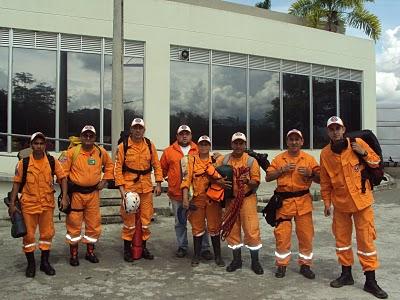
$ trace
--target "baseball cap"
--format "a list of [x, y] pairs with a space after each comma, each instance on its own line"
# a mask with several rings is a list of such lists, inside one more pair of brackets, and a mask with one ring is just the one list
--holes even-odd
[[136, 118], [132, 121], [131, 126], [131, 127], [137, 125], [141, 125], [139, 126], [145, 127], [145, 123], [144, 123], [143, 119], [139, 118]]
[[81, 134], [87, 131], [91, 131], [92, 133], [96, 134], [96, 132], [95, 128], [91, 125], [87, 125], [83, 127], [81, 131]]
[[303, 136], [300, 130], [296, 129], [293, 129], [289, 131], [288, 130], [287, 137], [292, 134], [296, 134], [299, 135], [303, 140]]
[[333, 124], [337, 124], [341, 126], [344, 126], [344, 124], [341, 118], [336, 116], [333, 116], [329, 118], [327, 122], [327, 127], [328, 127]]
[[45, 135], [41, 132], [36, 132], [34, 133], [33, 133], [30, 139], [31, 142], [33, 142], [33, 140], [39, 137], [43, 138], [45, 141], [46, 139]]
[[202, 141], [206, 141], [211, 144], [211, 140], [210, 139], [207, 135], [202, 135], [204, 136], [200, 136], [199, 140], [198, 138], [198, 143], [200, 143]]
[[191, 130], [189, 126], [185, 125], [181, 125], [181, 127], [180, 125], [177, 131], [177, 135], [178, 134], [183, 131], [187, 131], [191, 133]]
[[247, 140], [245, 134], [244, 134], [240, 132], [237, 132], [233, 134], [232, 137], [231, 141], [233, 142], [238, 139], [240, 139], [246, 142], [247, 142]]

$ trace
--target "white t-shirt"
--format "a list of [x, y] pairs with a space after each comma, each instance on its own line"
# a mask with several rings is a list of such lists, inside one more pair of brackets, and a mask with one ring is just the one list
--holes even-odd
[[190, 145], [183, 147], [184, 146], [180, 146], [180, 147], [182, 151], [185, 156], [188, 155], [189, 152], [191, 148], [191, 146]]

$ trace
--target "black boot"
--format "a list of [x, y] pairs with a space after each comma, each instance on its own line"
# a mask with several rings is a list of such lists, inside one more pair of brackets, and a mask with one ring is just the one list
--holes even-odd
[[286, 266], [278, 266], [275, 273], [275, 277], [277, 278], [281, 278], [285, 277], [286, 270]]
[[35, 273], [36, 267], [35, 263], [34, 252], [33, 251], [31, 252], [26, 252], [25, 254], [27, 259], [28, 265], [26, 269], [26, 277], [32, 278], [35, 277]]
[[124, 240], [124, 260], [127, 262], [132, 262], [134, 261], [132, 257], [131, 249], [132, 245], [132, 242], [127, 240]]
[[241, 248], [237, 248], [239, 249], [235, 249], [231, 252], [233, 252], [233, 259], [231, 263], [227, 266], [226, 270], [227, 272], [231, 272], [236, 271], [236, 270], [241, 268], [242, 266], [241, 252]]
[[301, 265], [300, 270], [300, 274], [301, 274], [308, 279], [315, 279], [315, 273], [311, 270], [309, 265], [303, 265], [305, 264]]
[[91, 262], [92, 263], [99, 263], [99, 259], [97, 257], [94, 252], [95, 246], [94, 244], [88, 243], [87, 246], [87, 251], [85, 257], [85, 259]]
[[250, 250], [251, 258], [251, 268], [255, 273], [256, 274], [260, 275], [264, 273], [263, 269], [259, 262], [259, 258], [258, 256], [259, 250]]
[[48, 260], [50, 251], [48, 250], [42, 250], [41, 255], [41, 259], [40, 270], [44, 272], [47, 275], [52, 276], [56, 273], [54, 269], [50, 264]]
[[336, 279], [330, 282], [330, 286], [334, 288], [339, 288], [344, 286], [345, 285], [354, 285], [354, 280], [352, 276], [351, 269], [353, 267], [349, 266], [342, 266], [342, 272], [340, 276]]
[[148, 241], [144, 240], [142, 243], [142, 247], [143, 249], [142, 254], [142, 258], [150, 260], [153, 260], [154, 259], [154, 255], [150, 253], [150, 252], [146, 246], [146, 242]]
[[220, 240], [220, 236], [218, 235], [214, 236], [211, 236], [211, 239], [213, 247], [215, 262], [217, 266], [224, 267], [225, 265], [225, 264], [221, 257], [221, 251]]
[[364, 286], [364, 291], [368, 292], [372, 294], [376, 297], [381, 299], [385, 299], [388, 298], [388, 294], [383, 290], [379, 287], [375, 278], [375, 271], [367, 271], [365, 272], [366, 280]]
[[70, 247], [70, 260], [69, 262], [71, 266], [79, 266], [78, 251], [78, 244], [71, 244]]
[[191, 262], [191, 266], [194, 267], [198, 266], [200, 261], [201, 254], [202, 238], [204, 237], [200, 236], [193, 236], [194, 254]]

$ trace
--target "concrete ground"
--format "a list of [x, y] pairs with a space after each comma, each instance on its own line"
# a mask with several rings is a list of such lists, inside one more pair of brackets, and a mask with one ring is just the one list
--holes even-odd
[[[54, 277], [47, 276], [38, 270], [35, 279], [27, 279], [24, 274], [26, 263], [25, 258], [21, 252], [21, 240], [10, 238], [10, 227], [0, 227], [0, 299], [68, 299], [72, 298], [113, 299], [303, 299], [377, 299], [362, 290], [364, 279], [357, 258], [354, 268], [355, 285], [333, 290], [328, 283], [340, 273], [335, 254], [334, 242], [331, 232], [331, 218], [323, 218], [323, 206], [321, 202], [314, 202], [315, 241], [314, 246], [314, 270], [316, 274], [316, 280], [309, 280], [299, 275], [295, 254], [284, 279], [274, 278], [274, 241], [272, 228], [260, 217], [263, 246], [260, 255], [265, 275], [255, 275], [250, 269], [250, 259], [248, 251], [243, 249], [244, 264], [242, 269], [232, 273], [227, 273], [224, 268], [217, 267], [213, 262], [202, 262], [198, 268], [190, 267], [190, 256], [182, 259], [176, 258], [174, 254], [176, 247], [172, 217], [158, 217], [152, 226], [153, 235], [147, 246], [156, 255], [153, 261], [138, 260], [133, 263], [125, 263], [122, 258], [122, 243], [119, 237], [121, 224], [103, 225], [103, 233], [97, 251], [100, 260], [100, 264], [91, 264], [83, 258], [85, 249], [81, 249], [80, 267], [71, 267], [68, 263], [68, 249], [63, 240], [65, 230], [62, 223], [56, 224], [56, 235], [50, 259], [57, 273]], [[377, 192], [375, 208], [378, 237], [377, 246], [381, 266], [377, 273], [379, 285], [388, 292], [391, 299], [400, 299], [400, 260], [399, 243], [400, 229], [398, 218], [400, 214], [400, 188]], [[231, 251], [223, 243], [223, 258], [227, 264], [231, 259]], [[293, 252], [297, 252], [297, 238], [293, 237]], [[37, 263], [40, 252], [36, 251]]]

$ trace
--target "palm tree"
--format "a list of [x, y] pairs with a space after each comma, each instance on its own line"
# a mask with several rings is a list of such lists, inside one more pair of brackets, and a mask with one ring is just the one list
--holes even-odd
[[330, 31], [337, 32], [341, 25], [348, 26], [363, 30], [365, 34], [374, 40], [378, 40], [381, 34], [381, 25], [377, 16], [368, 11], [363, 5], [367, 2], [374, 2], [374, 0], [298, 0], [293, 3], [289, 9], [289, 13], [298, 16], [305, 18], [309, 26], [317, 28], [322, 28]]
[[264, 0], [264, 1], [256, 3], [256, 5], [255, 6], [259, 8], [268, 9], [272, 8], [271, 7], [271, 0]]

